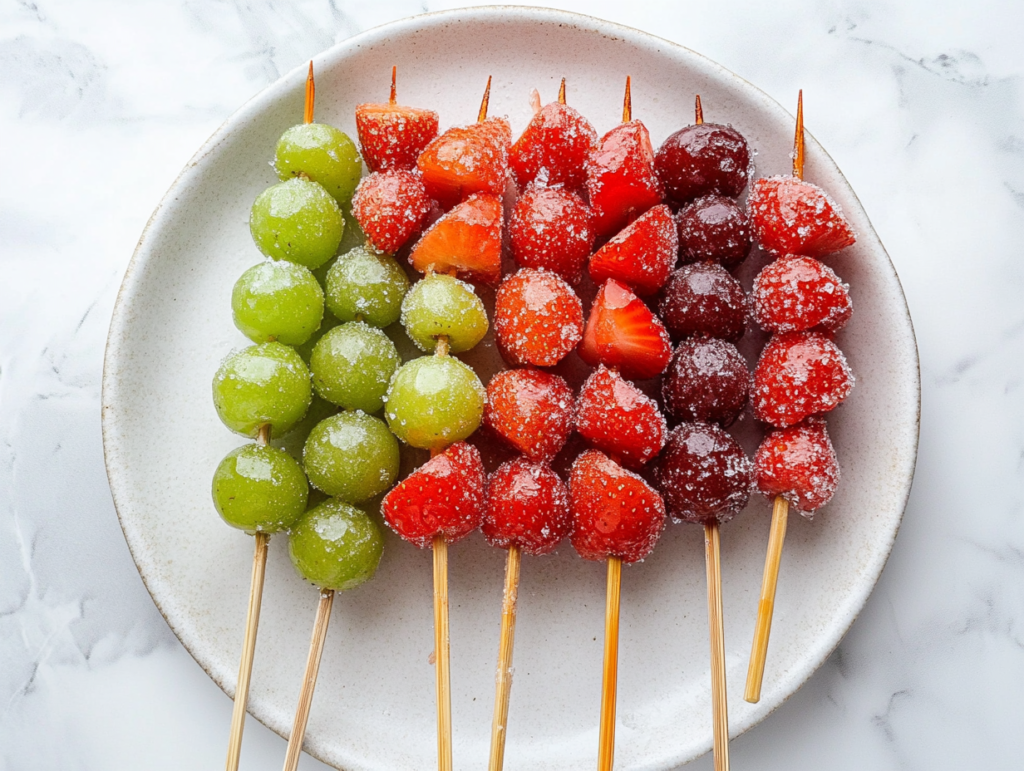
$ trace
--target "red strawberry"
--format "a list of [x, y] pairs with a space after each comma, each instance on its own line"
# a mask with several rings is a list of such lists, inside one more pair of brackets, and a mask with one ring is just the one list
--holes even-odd
[[570, 502], [574, 525], [571, 537], [573, 546], [585, 560], [602, 560], [615, 556], [629, 564], [644, 559], [653, 549], [665, 525], [665, 505], [662, 497], [639, 476], [625, 469], [597, 450], [588, 450], [580, 455], [573, 465], [569, 482]]
[[624, 377], [632, 379], [648, 379], [659, 375], [666, 367], [671, 356], [671, 347], [668, 334], [661, 322], [635, 294], [615, 280], [608, 280], [599, 290], [592, 307], [579, 351], [580, 358], [592, 366], [601, 364], [618, 369]]
[[511, 141], [511, 128], [506, 118], [493, 118], [467, 126], [451, 128], [431, 142], [418, 158], [417, 164], [422, 174], [428, 193], [444, 207], [449, 208], [473, 193], [488, 193], [501, 196], [505, 189], [508, 167], [508, 154]]
[[671, 274], [678, 255], [678, 230], [670, 209], [665, 205], [658, 205], [643, 214], [605, 244], [590, 258], [589, 273], [595, 283], [600, 283], [608, 279], [614, 279], [629, 286], [639, 295], [653, 294], [663, 286]]
[[394, 253], [420, 228], [431, 207], [431, 202], [417, 173], [401, 170], [372, 173], [361, 181], [352, 200], [353, 214], [374, 248], [381, 252]]
[[820, 187], [794, 177], [777, 176], [757, 180], [752, 187], [748, 200], [751, 223], [758, 241], [762, 248], [777, 255], [789, 254], [819, 257], [835, 252], [854, 243], [856, 238], [839, 207]]
[[509, 165], [521, 190], [536, 180], [542, 184], [551, 186], [561, 185], [570, 190], [582, 188], [586, 181], [586, 164], [589, 154], [597, 146], [597, 134], [591, 123], [572, 107], [556, 102], [545, 106], [536, 114], [510, 150]]
[[590, 210], [577, 195], [559, 188], [531, 186], [518, 199], [511, 215], [509, 229], [512, 254], [517, 263], [523, 267], [548, 269], [575, 285], [580, 280], [583, 266], [594, 244], [593, 216]]
[[488, 479], [486, 511], [481, 529], [485, 538], [490, 545], [500, 548], [519, 547], [525, 554], [538, 555], [549, 553], [571, 532], [572, 526], [568, 491], [558, 475], [546, 464], [522, 458], [518, 458], [501, 465]]
[[842, 328], [852, 315], [852, 303], [848, 288], [830, 268], [813, 258], [789, 256], [775, 261], [764, 268], [755, 280], [752, 293], [754, 318], [763, 329], [773, 333], [796, 331], [818, 328], [832, 333]]
[[442, 453], [435, 456], [392, 489], [382, 500], [381, 510], [387, 524], [403, 538], [423, 549], [430, 545], [435, 534], [442, 534], [449, 544], [458, 541], [480, 525], [484, 513], [485, 497], [485, 474], [479, 451], [465, 442], [459, 442], [450, 446]]
[[572, 427], [573, 391], [561, 377], [542, 371], [527, 368], [498, 372], [487, 385], [487, 400], [483, 419], [485, 424], [519, 451], [535, 460], [547, 460], [555, 456], [565, 444]]
[[796, 425], [770, 432], [761, 443], [754, 460], [755, 475], [758, 488], [762, 494], [770, 499], [780, 495], [802, 513], [809, 514], [827, 504], [833, 496], [838, 485], [840, 473], [838, 462], [823, 419], [812, 417]]
[[583, 386], [576, 404], [575, 428], [589, 442], [599, 449], [619, 459], [624, 465], [635, 468], [642, 466], [657, 454], [664, 444], [667, 429], [665, 419], [658, 408], [657, 403], [616, 372], [601, 366], [588, 379]]
[[412, 169], [416, 167], [417, 158], [426, 146], [438, 135], [438, 114], [434, 111], [403, 106], [392, 103], [385, 104], [361, 104], [356, 107], [355, 120], [363, 157], [368, 168], [374, 172], [392, 169]]
[[472, 196], [446, 214], [427, 230], [413, 248], [410, 259], [414, 269], [425, 273], [431, 265], [436, 272], [445, 272], [454, 268], [460, 275], [490, 283], [498, 282], [501, 274], [501, 232], [503, 212], [501, 199], [496, 196], [480, 194]]
[[503, 357], [514, 365], [554, 366], [576, 347], [583, 334], [582, 303], [568, 283], [553, 273], [547, 271], [524, 268], [504, 280], [498, 290], [495, 301], [494, 326], [496, 341]]
[[602, 137], [598, 149], [591, 153], [587, 168], [587, 188], [591, 207], [594, 211], [596, 232], [599, 237], [607, 237], [617, 232], [646, 210], [662, 202], [662, 188], [653, 168], [654, 154], [647, 129], [640, 121], [634, 120], [617, 126]]
[[823, 334], [814, 332], [792, 332], [775, 335], [763, 350], [755, 370], [752, 398], [755, 418], [781, 428], [796, 424], [808, 416], [832, 410], [848, 396], [855, 380], [840, 349]]

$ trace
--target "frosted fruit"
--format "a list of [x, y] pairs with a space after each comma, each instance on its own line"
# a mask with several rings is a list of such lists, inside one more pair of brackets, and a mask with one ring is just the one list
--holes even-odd
[[319, 123], [295, 125], [284, 132], [277, 145], [275, 157], [275, 167], [279, 177], [284, 180], [303, 174], [321, 185], [338, 203], [345, 203], [351, 199], [362, 172], [361, 158], [354, 143], [345, 133], [330, 125]]
[[402, 302], [409, 288], [409, 280], [401, 266], [390, 256], [376, 253], [365, 247], [358, 247], [339, 257], [327, 274], [325, 285], [326, 306], [340, 321], [352, 321], [359, 317], [368, 324], [381, 328], [391, 325], [399, 319]]
[[323, 291], [313, 275], [307, 268], [293, 263], [268, 261], [258, 264], [245, 271], [234, 286], [231, 300], [234, 323], [241, 332], [256, 343], [276, 341], [290, 345], [299, 345], [307, 341], [320, 326], [324, 308]]
[[353, 588], [372, 578], [378, 566], [383, 550], [383, 537], [377, 525], [364, 510], [331, 498], [307, 512], [293, 528], [289, 538], [289, 554], [293, 564], [301, 576], [322, 589], [341, 591]]
[[485, 307], [470, 285], [452, 276], [432, 273], [416, 283], [408, 293], [402, 304], [401, 321], [413, 342], [424, 351], [433, 352], [440, 336], [447, 336], [450, 352], [457, 353], [466, 351], [474, 347], [485, 335], [489, 326]]
[[399, 448], [398, 443], [383, 421], [360, 412], [342, 412], [321, 422], [310, 433], [304, 449], [303, 458], [306, 472], [312, 484], [329, 495], [351, 503], [358, 503], [386, 491], [397, 478], [399, 467]]
[[232, 354], [223, 361], [213, 379], [213, 401], [219, 417], [229, 429], [254, 438], [263, 424], [270, 424], [272, 436], [281, 436], [288, 432], [305, 414], [310, 404], [312, 393], [309, 371], [297, 351], [276, 341], [252, 346]]
[[314, 389], [322, 398], [345, 409], [375, 413], [382, 409], [384, 396], [391, 378], [401, 362], [394, 344], [381, 330], [361, 322], [350, 322], [333, 328], [322, 337], [313, 350], [310, 362]]
[[224, 521], [231, 526], [249, 532], [275, 532], [289, 528], [307, 508], [308, 484], [300, 464], [286, 452], [273, 447], [248, 444], [231, 451], [218, 465], [213, 478], [212, 493], [215, 506]]
[[458, 359], [446, 356], [427, 356], [410, 361], [399, 368], [391, 382], [386, 400], [385, 414], [392, 431], [407, 444], [423, 449], [439, 449], [470, 436], [481, 423], [485, 398], [485, 389], [474, 371]]
[[313, 269], [320, 267], [335, 254], [342, 239], [345, 225], [343, 216], [337, 203], [321, 185], [310, 180], [294, 178], [268, 188], [258, 196], [252, 207], [250, 217], [250, 231], [257, 246], [266, 255], [277, 260], [286, 260]]

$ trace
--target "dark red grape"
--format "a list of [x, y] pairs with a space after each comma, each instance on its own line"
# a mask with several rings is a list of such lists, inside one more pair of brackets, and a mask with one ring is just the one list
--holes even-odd
[[695, 335], [703, 334], [734, 342], [740, 339], [744, 334], [748, 312], [748, 302], [741, 284], [720, 265], [712, 261], [686, 265], [675, 271], [667, 283], [659, 304], [659, 313], [671, 336], [677, 340]]
[[695, 201], [680, 211], [678, 217], [678, 227], [681, 259], [684, 264], [710, 260], [721, 264], [731, 270], [744, 261], [749, 254], [752, 246], [751, 230], [747, 214], [733, 199], [715, 195], [709, 195]]
[[685, 127], [669, 136], [656, 153], [654, 166], [669, 198], [681, 204], [711, 193], [733, 197], [739, 196], [746, 186], [750, 169], [750, 150], [743, 136], [731, 127], [708, 123]]
[[662, 394], [666, 412], [677, 420], [731, 424], [742, 411], [748, 401], [751, 385], [751, 376], [745, 361], [733, 344], [714, 338], [697, 337], [686, 340], [678, 346], [662, 382]]

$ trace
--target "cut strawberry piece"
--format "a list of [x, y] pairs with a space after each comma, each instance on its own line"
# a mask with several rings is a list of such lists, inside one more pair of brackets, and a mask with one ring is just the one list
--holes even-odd
[[429, 195], [447, 209], [473, 193], [488, 193], [500, 196], [504, 193], [508, 169], [508, 154], [511, 141], [511, 128], [506, 118], [493, 118], [467, 126], [451, 128], [431, 142], [417, 159]]
[[770, 432], [761, 443], [754, 460], [756, 482], [760, 492], [770, 500], [780, 495], [803, 514], [809, 515], [829, 502], [837, 489], [840, 473], [838, 462], [823, 419], [812, 417], [799, 424]]
[[599, 148], [591, 154], [587, 168], [587, 188], [591, 207], [594, 211], [596, 232], [599, 237], [607, 237], [617, 232], [638, 216], [662, 201], [662, 188], [653, 168], [654, 154], [647, 129], [640, 121], [634, 120], [615, 127], [601, 138]]
[[573, 529], [567, 488], [558, 476], [547, 464], [522, 458], [518, 458], [503, 464], [488, 478], [486, 512], [481, 529], [489, 545], [506, 549], [514, 545], [527, 554], [539, 555], [551, 552]]
[[443, 216], [426, 231], [412, 250], [410, 261], [415, 269], [424, 273], [431, 267], [438, 272], [446, 272], [455, 269], [461, 276], [495, 284], [501, 277], [501, 234], [503, 211], [501, 199], [496, 196], [479, 194], [472, 196]]
[[628, 564], [644, 559], [653, 549], [665, 525], [665, 504], [661, 496], [638, 475], [625, 469], [597, 450], [589, 450], [580, 455], [572, 467], [569, 485], [570, 501], [574, 524], [571, 538], [573, 546], [584, 559], [597, 560], [618, 557]]
[[854, 384], [854, 379], [846, 360], [839, 348], [823, 334], [815, 332], [792, 332], [773, 336], [762, 352], [754, 374], [753, 403], [755, 418], [781, 428], [796, 424], [808, 416], [832, 410], [848, 396]]
[[588, 379], [583, 386], [576, 404], [575, 429], [589, 442], [599, 449], [619, 459], [624, 465], [635, 468], [642, 466], [657, 454], [664, 444], [667, 431], [666, 422], [656, 403], [618, 373], [601, 366]]
[[529, 368], [498, 372], [487, 385], [487, 401], [483, 419], [485, 424], [512, 446], [534, 460], [546, 460], [555, 456], [565, 444], [572, 427], [573, 391], [562, 378], [553, 374]]
[[498, 290], [495, 301], [494, 324], [496, 342], [503, 357], [513, 365], [531, 364], [537, 366], [553, 366], [572, 351], [580, 341], [583, 331], [583, 318], [581, 301], [570, 286], [561, 277], [547, 271], [524, 268], [504, 280]]
[[833, 333], [842, 328], [852, 315], [852, 303], [848, 288], [830, 268], [813, 258], [789, 256], [775, 261], [764, 268], [755, 280], [752, 293], [754, 318], [763, 330], [775, 333], [817, 329]]
[[352, 200], [352, 211], [361, 228], [375, 249], [382, 252], [394, 253], [421, 227], [431, 207], [431, 201], [418, 174], [403, 169], [370, 174], [361, 181]]
[[363, 158], [368, 168], [373, 172], [395, 169], [412, 169], [416, 167], [417, 158], [426, 146], [437, 136], [439, 123], [438, 114], [434, 111], [403, 106], [395, 104], [381, 104], [367, 103], [356, 106], [355, 120]]
[[789, 254], [815, 257], [820, 257], [854, 244], [856, 238], [838, 205], [820, 187], [794, 177], [778, 176], [756, 180], [748, 199], [751, 223], [758, 241], [763, 249], [777, 255]]
[[523, 133], [511, 148], [509, 165], [520, 189], [535, 181], [551, 186], [561, 185], [570, 190], [581, 189], [586, 181], [586, 164], [588, 157], [597, 144], [597, 134], [590, 122], [572, 107], [556, 102], [544, 106], [532, 119]]
[[662, 204], [647, 211], [610, 240], [589, 259], [589, 273], [595, 283], [600, 283], [608, 279], [614, 279], [629, 286], [639, 295], [651, 295], [663, 286], [671, 274], [678, 255], [678, 230], [670, 209]]
[[561, 189], [531, 186], [518, 198], [510, 219], [509, 232], [513, 257], [520, 266], [551, 270], [573, 285], [580, 280], [583, 266], [593, 247], [595, 237], [592, 212], [576, 194]]
[[602, 364], [619, 370], [623, 376], [632, 379], [648, 379], [659, 375], [666, 367], [671, 356], [671, 347], [668, 334], [661, 322], [635, 294], [615, 280], [608, 280], [599, 290], [592, 307], [579, 351], [580, 358], [592, 366]]
[[443, 453], [435, 456], [401, 482], [384, 497], [380, 507], [386, 523], [403, 538], [421, 548], [429, 546], [435, 534], [442, 534], [448, 543], [454, 543], [467, 535], [479, 526], [483, 518], [485, 501], [485, 474], [479, 451], [464, 441], [449, 446]]

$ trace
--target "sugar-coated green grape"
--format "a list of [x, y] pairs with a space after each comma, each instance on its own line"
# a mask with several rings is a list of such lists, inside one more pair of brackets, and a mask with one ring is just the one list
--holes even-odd
[[383, 550], [384, 540], [378, 526], [367, 513], [356, 507], [335, 499], [329, 499], [306, 513], [292, 529], [289, 539], [289, 553], [294, 566], [302, 577], [323, 589], [344, 590], [352, 588], [372, 578], [378, 566]]
[[361, 322], [348, 322], [332, 329], [323, 336], [314, 348], [310, 363], [314, 388], [321, 397], [345, 409], [374, 413], [381, 410], [390, 379], [401, 362], [394, 343], [380, 330]]
[[213, 399], [218, 415], [228, 428], [243, 435], [255, 437], [261, 425], [270, 423], [272, 436], [283, 436], [304, 416], [311, 402], [312, 390], [309, 370], [297, 352], [290, 347], [277, 342], [271, 342], [251, 346], [228, 356], [221, 364], [213, 379]]
[[391, 256], [377, 253], [365, 247], [357, 247], [338, 258], [327, 274], [325, 289], [327, 307], [342, 321], [354, 320], [358, 314], [369, 325], [381, 328], [388, 326], [399, 319], [403, 300], [409, 288], [409, 280], [404, 270]]
[[433, 352], [439, 336], [447, 336], [451, 353], [457, 353], [469, 350], [481, 340], [488, 330], [488, 320], [483, 303], [470, 285], [452, 276], [441, 274], [431, 274], [416, 283], [403, 300], [401, 311], [401, 321], [413, 342], [424, 351]]
[[214, 473], [212, 491], [215, 507], [225, 522], [233, 527], [250, 532], [257, 531], [271, 533], [289, 528], [306, 509], [309, 489], [306, 477], [300, 464], [287, 452], [273, 447], [250, 444], [231, 451], [220, 463]]
[[[338, 248], [339, 255], [344, 255], [356, 247], [363, 247], [366, 243], [367, 239], [358, 222], [349, 210], [343, 211], [345, 223], [345, 228], [342, 240]], [[312, 272], [326, 293], [327, 276], [330, 270], [340, 258], [336, 256], [332, 258]]]
[[278, 341], [290, 345], [305, 343], [320, 326], [324, 309], [323, 291], [311, 272], [303, 266], [288, 262], [267, 261], [256, 265], [245, 271], [235, 284], [232, 294], [232, 311], [236, 327], [254, 342]]
[[340, 204], [351, 200], [362, 173], [361, 159], [355, 144], [345, 133], [330, 125], [318, 123], [295, 125], [284, 132], [276, 146], [275, 167], [279, 176], [283, 180], [303, 174], [322, 185]]
[[304, 448], [304, 463], [307, 475], [314, 486], [330, 495], [350, 503], [358, 503], [385, 491], [397, 478], [399, 467], [399, 444], [382, 420], [357, 411], [340, 413], [323, 421], [312, 430]]
[[425, 356], [404, 364], [396, 373], [390, 384], [385, 405], [385, 414], [392, 431], [401, 439], [412, 446], [424, 449], [440, 449], [450, 444], [468, 437], [480, 425], [485, 399], [485, 389], [474, 371], [458, 359], [446, 356]]
[[294, 178], [268, 188], [258, 196], [252, 207], [250, 217], [250, 232], [261, 252], [274, 259], [292, 262], [314, 269], [325, 263], [335, 254], [342, 239], [345, 223], [339, 205], [322, 186], [310, 180]]

